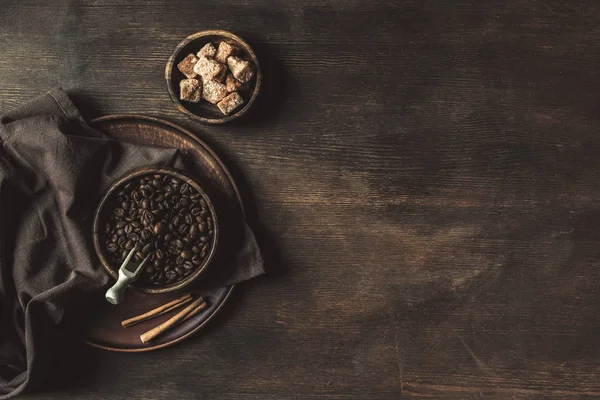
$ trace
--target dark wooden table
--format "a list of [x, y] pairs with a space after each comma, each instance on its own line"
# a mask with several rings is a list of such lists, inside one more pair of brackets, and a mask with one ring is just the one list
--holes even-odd
[[[90, 350], [75, 379], [22, 399], [420, 399], [600, 399], [600, 203], [600, 3], [593, 1], [402, 1], [382, 3], [359, 1], [196, 1], [139, 0], [131, 1], [0, 1], [0, 111], [6, 111], [57, 85], [69, 90], [88, 118], [110, 113], [142, 113], [165, 118], [189, 127], [218, 151], [241, 184], [270, 263], [271, 275], [242, 286], [224, 313], [209, 328], [181, 345], [153, 353], [126, 355]], [[259, 109], [244, 123], [215, 127], [197, 125], [177, 112], [168, 96], [163, 75], [168, 56], [178, 42], [191, 33], [208, 28], [230, 29], [250, 41], [262, 62], [266, 81]]]

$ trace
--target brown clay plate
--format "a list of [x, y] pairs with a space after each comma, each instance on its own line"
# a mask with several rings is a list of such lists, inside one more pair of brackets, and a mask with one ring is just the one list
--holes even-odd
[[[149, 294], [129, 289], [122, 303], [116, 306], [105, 303], [91, 321], [86, 331], [85, 342], [95, 347], [113, 351], [128, 352], [139, 352], [155, 350], [181, 341], [203, 328], [220, 310], [230, 296], [234, 286], [213, 290], [206, 298], [209, 305], [207, 309], [146, 345], [138, 338], [141, 334], [170, 318], [173, 314], [169, 313], [129, 328], [122, 328], [120, 321], [147, 311], [183, 295], [187, 290], [158, 294]], [[147, 116], [131, 115], [110, 115], [92, 120], [93, 125], [108, 136], [122, 141], [159, 147], [179, 148], [198, 179], [204, 183], [204, 187], [211, 187], [212, 197], [238, 207], [243, 215], [243, 204], [237, 187], [231, 175], [217, 155], [203, 142], [188, 131], [172, 123]]]

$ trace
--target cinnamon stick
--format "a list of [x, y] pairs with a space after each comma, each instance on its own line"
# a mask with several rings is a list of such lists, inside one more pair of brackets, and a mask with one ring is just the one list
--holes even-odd
[[182, 323], [188, 320], [199, 313], [200, 312], [208, 307], [208, 304], [205, 302], [203, 302], [194, 309], [188, 314], [185, 317], [181, 322]]
[[198, 298], [184, 309], [171, 318], [165, 322], [150, 330], [140, 336], [141, 341], [145, 343], [153, 339], [168, 330], [182, 320], [191, 312], [197, 307], [205, 301], [201, 298]]
[[166, 313], [184, 305], [193, 300], [191, 294], [186, 294], [186, 295], [140, 315], [124, 320], [121, 323], [123, 327], [129, 327], [139, 323], [158, 316]]

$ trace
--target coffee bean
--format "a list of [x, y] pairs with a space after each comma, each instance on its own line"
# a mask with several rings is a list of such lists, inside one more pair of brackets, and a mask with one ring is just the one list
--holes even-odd
[[155, 234], [158, 235], [165, 231], [165, 225], [163, 222], [159, 222], [154, 225], [154, 229], [153, 229]]
[[186, 260], [188, 260], [192, 259], [193, 255], [193, 253], [189, 250], [183, 250], [180, 254], [180, 256]]
[[208, 236], [202, 236], [199, 238], [200, 242], [205, 243], [209, 241], [210, 240]]
[[109, 252], [113, 253], [117, 251], [117, 245], [113, 243], [111, 243], [106, 246], [106, 247]]
[[191, 226], [188, 233], [189, 237], [194, 238], [197, 236], [198, 232], [198, 227], [195, 225], [191, 225]]
[[180, 188], [180, 192], [182, 195], [187, 194], [190, 190], [191, 189], [189, 185], [187, 183], [183, 183]]
[[203, 251], [200, 256], [202, 257], [200, 258], [206, 258], [207, 252], [208, 251]]
[[166, 278], [169, 280], [173, 280], [177, 277], [177, 273], [174, 271], [167, 271], [165, 274]]
[[198, 224], [198, 228], [199, 232], [203, 233], [206, 232], [206, 225], [203, 221], [202, 223]]
[[124, 229], [118, 229], [116, 232], [116, 234], [120, 236], [125, 234], [126, 233]]
[[187, 270], [191, 270], [194, 266], [193, 262], [189, 261], [185, 261], [183, 265], [183, 267]]
[[138, 261], [144, 258], [145, 256], [145, 255], [142, 251], [138, 251], [135, 253], [138, 259]]
[[125, 244], [125, 246], [124, 246], [126, 250], [131, 250], [134, 246], [134, 242], [132, 240], [128, 240]]
[[179, 265], [183, 264], [185, 260], [183, 257], [179, 256], [178, 256], [176, 260], [176, 264]]
[[189, 227], [186, 223], [182, 224], [178, 227], [178, 232], [183, 235], [184, 234], [188, 232], [189, 228]]
[[127, 240], [128, 239], [124, 236], [120, 236], [119, 238], [118, 236], [117, 243], [120, 247], [124, 247], [124, 245]]
[[125, 211], [121, 208], [117, 208], [114, 212], [115, 216], [119, 218], [121, 218], [125, 216]]
[[132, 224], [129, 224], [125, 226], [124, 231], [125, 233], [130, 234], [133, 232], [133, 228]]
[[132, 233], [127, 236], [129, 239], [134, 241], [135, 242], [139, 241], [139, 235], [135, 233]]
[[145, 245], [142, 250], [145, 255], [148, 255], [153, 249], [154, 245], [151, 243], [149, 243]]
[[174, 239], [174, 235], [171, 233], [167, 233], [164, 237], [165, 241], [172, 241]]
[[[116, 223], [116, 228], [119, 229], [124, 228], [127, 224], [127, 222], [122, 220], [120, 221], [118, 221], [117, 225]], [[109, 226], [110, 228], [110, 225], [106, 225]]]
[[151, 236], [152, 235], [150, 231], [146, 229], [145, 229], [141, 231], [140, 234], [141, 239], [145, 241], [149, 240]]
[[164, 256], [164, 254], [162, 250], [158, 249], [155, 252], [156, 259], [158, 260], [162, 260]]
[[184, 246], [182, 241], [178, 239], [174, 241], [175, 248], [180, 249], [182, 249]]

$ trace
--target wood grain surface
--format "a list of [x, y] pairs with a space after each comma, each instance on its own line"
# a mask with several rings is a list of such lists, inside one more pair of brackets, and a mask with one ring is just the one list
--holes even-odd
[[[57, 85], [69, 90], [88, 118], [111, 113], [144, 113], [172, 120], [195, 132], [218, 152], [241, 185], [271, 267], [271, 275], [242, 286], [220, 316], [204, 331], [187, 342], [154, 353], [125, 355], [84, 348], [58, 362], [46, 391], [27, 395], [22, 399], [263, 399], [600, 399], [600, 289], [600, 102], [600, 3], [593, 1], [479, 1], [239, 0], [22, 1], [0, 0], [0, 111], [6, 111]], [[258, 54], [265, 84], [255, 110], [247, 119], [228, 126], [203, 126], [187, 119], [171, 104], [163, 75], [166, 61], [180, 39], [203, 29], [228, 29], [246, 39]]]

